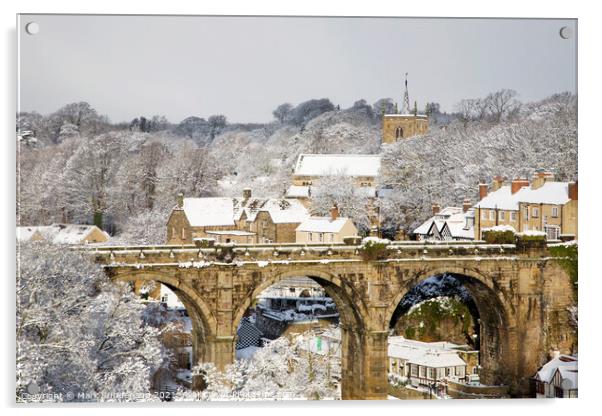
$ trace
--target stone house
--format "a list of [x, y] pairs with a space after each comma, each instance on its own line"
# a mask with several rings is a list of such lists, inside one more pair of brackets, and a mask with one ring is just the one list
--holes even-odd
[[537, 172], [532, 181], [522, 178], [512, 180], [510, 184], [504, 184], [504, 178], [496, 176], [493, 181], [491, 193], [487, 184], [479, 184], [479, 195], [480, 201], [474, 206], [475, 212], [474, 239], [481, 239], [483, 229], [498, 226], [510, 226], [517, 232], [537, 231], [546, 233], [548, 240], [563, 239], [569, 240], [578, 238], [577, 226], [578, 208], [578, 187], [577, 182], [556, 182], [552, 173], [548, 172]]
[[326, 217], [309, 217], [296, 228], [296, 243], [342, 243], [344, 237], [353, 236], [357, 236], [358, 231], [351, 218], [339, 217], [339, 209], [336, 206], [331, 209], [331, 215]]
[[178, 197], [178, 203], [173, 209], [167, 222], [167, 244], [192, 244], [194, 238], [212, 238], [221, 243], [253, 244], [274, 243], [290, 243], [295, 242], [295, 230], [300, 223], [310, 215], [307, 209], [299, 200], [284, 198], [257, 198], [253, 197], [250, 189], [245, 189], [241, 198], [220, 197], [202, 198], [185, 198], [181, 193]]

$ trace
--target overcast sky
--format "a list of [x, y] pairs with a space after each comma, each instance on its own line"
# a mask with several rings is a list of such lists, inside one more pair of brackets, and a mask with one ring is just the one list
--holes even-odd
[[[576, 91], [576, 20], [512, 20], [361, 18], [185, 17], [22, 15], [20, 21], [20, 110], [49, 113], [70, 102], [85, 101], [115, 122], [129, 120], [141, 115], [163, 114], [173, 123], [192, 115], [206, 118], [213, 114], [224, 114], [231, 122], [266, 122], [272, 119], [272, 110], [284, 101], [294, 104], [313, 98], [327, 97], [343, 108], [364, 97], [371, 104], [381, 97], [390, 97], [401, 103], [403, 74], [408, 71], [410, 100], [422, 109], [427, 101], [439, 102], [444, 110], [451, 111], [459, 99], [477, 97], [502, 88], [516, 89], [523, 101], [540, 99], [555, 92]], [[27, 35], [23, 29], [30, 20], [39, 23], [40, 31], [35, 35]], [[573, 36], [566, 41], [558, 32], [564, 25], [573, 29]]]

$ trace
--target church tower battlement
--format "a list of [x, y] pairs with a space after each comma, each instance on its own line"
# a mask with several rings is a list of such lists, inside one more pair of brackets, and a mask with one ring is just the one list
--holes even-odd
[[397, 141], [419, 135], [426, 134], [428, 130], [428, 115], [417, 114], [417, 107], [415, 103], [413, 112], [410, 111], [410, 103], [408, 90], [407, 73], [405, 75], [405, 87], [404, 91], [402, 109], [401, 113], [387, 114], [383, 114], [383, 130], [382, 143], [393, 143]]

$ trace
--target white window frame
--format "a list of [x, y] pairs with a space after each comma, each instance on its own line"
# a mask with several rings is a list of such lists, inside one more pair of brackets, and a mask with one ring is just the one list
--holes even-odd
[[539, 207], [532, 207], [532, 211], [531, 214], [532, 218], [539, 218]]
[[[555, 225], [548, 225], [544, 227], [544, 231], [546, 232], [546, 239], [551, 240], [556, 240], [559, 238], [560, 232], [560, 227]], [[549, 231], [553, 231], [551, 230], [555, 230], [551, 236]]]
[[483, 220], [487, 220], [488, 214], [487, 215], [487, 210], [483, 209], [482, 211], [481, 218]]
[[512, 211], [510, 215], [511, 222], [512, 221], [516, 221], [517, 219], [517, 213], [516, 211]]
[[551, 214], [552, 218], [558, 218], [559, 211], [557, 206], [553, 206], [551, 210]]
[[495, 220], [495, 210], [490, 210], [489, 213], [489, 219], [491, 220]]
[[499, 212], [500, 220], [505, 220], [505, 211], [501, 211]]

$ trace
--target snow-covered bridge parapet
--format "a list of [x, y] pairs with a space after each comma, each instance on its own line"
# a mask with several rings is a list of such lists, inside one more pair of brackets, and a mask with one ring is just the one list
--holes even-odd
[[432, 243], [410, 242], [393, 242], [372, 250], [367, 249], [365, 245], [325, 244], [300, 244], [218, 245], [208, 248], [201, 248], [194, 245], [117, 246], [99, 246], [92, 249], [98, 263], [111, 267], [127, 266], [134, 267], [154, 266], [205, 267], [217, 265], [243, 266], [247, 264], [257, 264], [264, 267], [270, 264], [289, 264], [293, 262], [301, 264], [339, 262], [360, 262], [364, 261], [393, 262], [401, 260], [426, 261], [437, 259], [470, 258], [476, 260], [484, 258], [511, 259], [538, 254], [542, 257], [548, 255], [545, 249], [527, 253], [513, 244], [488, 244], [477, 242], [450, 242]]
[[220, 245], [205, 248], [192, 245], [128, 246], [87, 248], [112, 279], [122, 281], [154, 281], [164, 284], [174, 291], [186, 306], [193, 323], [193, 353], [196, 361], [210, 361], [223, 368], [234, 359], [238, 324], [247, 310], [262, 291], [281, 280], [289, 277], [306, 276], [320, 283], [335, 302], [340, 316], [342, 339], [342, 398], [370, 399], [387, 397], [387, 338], [396, 309], [405, 294], [424, 279], [435, 275], [450, 274], [461, 280], [474, 299], [478, 309], [481, 326], [481, 377], [484, 383], [510, 385], [512, 394], [521, 395], [528, 391], [530, 378], [543, 362], [548, 352], [556, 349], [564, 353], [569, 353], [575, 339], [568, 308], [574, 302], [570, 278], [550, 254], [545, 244], [486, 244], [482, 242], [452, 242], [444, 243], [371, 241], [360, 245], [332, 244]]

